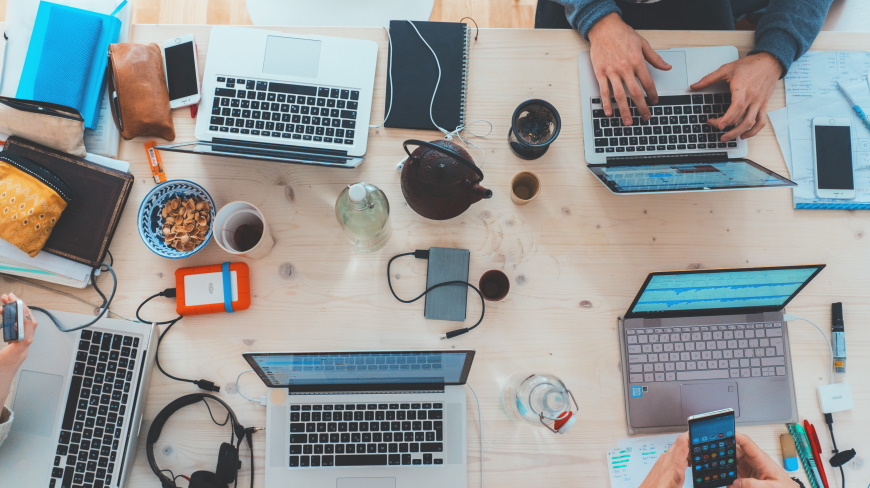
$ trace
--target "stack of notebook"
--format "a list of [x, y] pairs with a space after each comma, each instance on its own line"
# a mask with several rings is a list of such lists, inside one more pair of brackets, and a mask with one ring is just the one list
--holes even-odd
[[0, 240], [0, 273], [9, 274], [83, 288], [89, 284], [92, 269], [99, 266], [104, 260], [133, 183], [133, 177], [129, 172], [129, 163], [89, 154], [84, 158], [78, 158], [40, 146], [19, 138], [11, 137], [5, 144], [4, 151], [22, 156], [60, 176], [73, 189], [73, 197], [54, 229], [43, 250], [34, 259], [7, 242]]

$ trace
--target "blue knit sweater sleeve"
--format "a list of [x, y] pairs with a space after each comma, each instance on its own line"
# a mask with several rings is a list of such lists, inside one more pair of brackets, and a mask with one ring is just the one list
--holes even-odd
[[791, 64], [806, 52], [818, 34], [833, 0], [770, 0], [770, 4], [758, 23], [756, 30], [756, 46], [750, 53], [766, 52], [774, 56], [783, 65], [783, 73], [787, 72]]
[[588, 39], [588, 33], [592, 26], [605, 16], [611, 13], [621, 13], [620, 9], [616, 6], [615, 0], [552, 0], [565, 7], [567, 19], [573, 28], [579, 31], [584, 38]]

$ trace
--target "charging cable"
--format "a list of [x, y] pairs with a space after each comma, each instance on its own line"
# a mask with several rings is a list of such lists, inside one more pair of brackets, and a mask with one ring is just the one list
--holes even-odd
[[471, 288], [479, 295], [481, 303], [481, 312], [478, 321], [470, 327], [453, 330], [441, 336], [442, 340], [452, 338], [466, 333], [477, 327], [483, 320], [485, 313], [485, 300], [480, 290], [472, 284], [466, 281], [458, 280], [439, 283], [431, 286], [415, 298], [406, 300], [398, 297], [393, 288], [391, 281], [391, 266], [394, 260], [401, 257], [413, 255], [417, 259], [429, 259], [429, 250], [416, 250], [416, 251], [401, 254], [394, 256], [388, 261], [387, 270], [388, 285], [393, 296], [399, 301], [403, 303], [413, 303], [420, 299], [433, 290], [444, 286], [461, 284]]
[[136, 318], [143, 323], [150, 323], [155, 326], [163, 325], [167, 326], [158, 337], [155, 353], [155, 362], [160, 372], [167, 377], [177, 381], [191, 383], [203, 390], [214, 392], [220, 392], [220, 387], [215, 385], [214, 382], [203, 379], [195, 380], [178, 377], [167, 372], [160, 363], [159, 356], [159, 349], [164, 337], [171, 329], [171, 328], [184, 317], [180, 315], [174, 319], [165, 321], [152, 321], [144, 320], [140, 315], [140, 311], [148, 302], [157, 297], [165, 297], [172, 298], [176, 297], [176, 288], [168, 288], [163, 291], [155, 294], [144, 300], [138, 307], [136, 311]]
[[480, 480], [480, 488], [483, 488], [484, 484], [484, 467], [483, 444], [483, 429], [481, 411], [480, 403], [476, 392], [471, 384], [466, 382], [466, 385], [472, 393], [476, 403], [477, 409], [479, 432], [479, 436]]
[[259, 400], [250, 397], [244, 394], [241, 389], [239, 382], [242, 376], [248, 373], [254, 372], [253, 368], [243, 371], [237, 376], [235, 383], [235, 388], [239, 395], [250, 402], [257, 403], [262, 406], [266, 406], [267, 402], [267, 395], [260, 396]]
[[[94, 289], [101, 298], [102, 302], [98, 315], [91, 320], [84, 324], [73, 327], [66, 327], [50, 312], [43, 308], [35, 306], [27, 306], [33, 311], [39, 311], [48, 317], [61, 332], [71, 332], [83, 329], [94, 324], [106, 315], [109, 310], [110, 305], [115, 296], [117, 288], [118, 282], [117, 276], [111, 264], [104, 262], [98, 267], [92, 269], [90, 278], [93, 285]], [[96, 278], [98, 269], [100, 271], [107, 271], [112, 276], [113, 282], [111, 291], [108, 297], [102, 292], [97, 283]]]
[[[833, 417], [832, 413], [824, 413], [825, 420], [830, 432], [833, 446], [833, 457], [829, 460], [830, 466], [839, 468], [842, 480], [842, 487], [845, 488], [845, 474], [842, 466], [855, 458], [856, 450], [852, 449], [840, 452], [837, 447], [834, 436], [833, 425]], [[833, 348], [827, 336], [821, 328], [811, 320], [796, 315], [785, 314], [782, 320], [789, 321], [800, 320], [808, 323], [814, 327], [821, 334], [827, 345], [831, 360], [830, 381], [831, 386], [835, 383], [834, 378], [835, 372]]]

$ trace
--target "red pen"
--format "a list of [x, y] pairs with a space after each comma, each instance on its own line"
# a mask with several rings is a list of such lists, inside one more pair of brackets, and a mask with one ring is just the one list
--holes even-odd
[[804, 420], [804, 426], [809, 438], [813, 453], [812, 453], [821, 478], [825, 488], [829, 488], [828, 482], [821, 457], [821, 448], [816, 431], [813, 425], [806, 420]]

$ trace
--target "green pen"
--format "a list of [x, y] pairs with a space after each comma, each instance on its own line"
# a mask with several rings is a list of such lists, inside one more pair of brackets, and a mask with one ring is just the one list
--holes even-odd
[[821, 488], [824, 486], [814, 458], [811, 446], [805, 429], [799, 424], [788, 424], [793, 426], [795, 442], [800, 456], [805, 462], [804, 467], [808, 477], [812, 478], [813, 484]]

